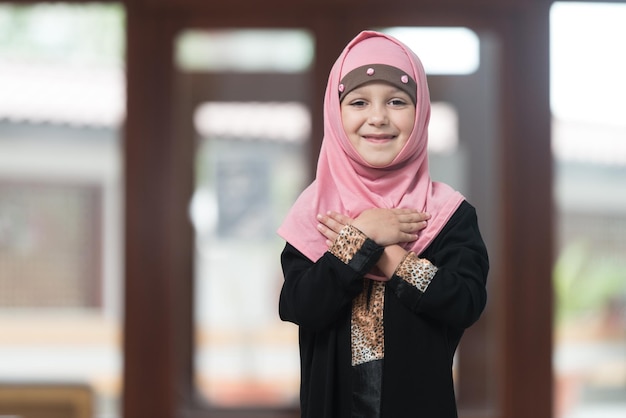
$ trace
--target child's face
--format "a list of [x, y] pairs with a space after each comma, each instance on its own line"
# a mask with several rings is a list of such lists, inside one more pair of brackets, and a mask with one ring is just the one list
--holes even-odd
[[416, 112], [415, 106], [408, 94], [392, 85], [381, 81], [375, 81], [361, 86], [348, 93], [344, 98], [341, 104], [341, 113], [344, 130], [351, 143], [365, 161], [375, 167], [384, 167], [391, 163], [400, 152], [408, 140], [413, 128]]

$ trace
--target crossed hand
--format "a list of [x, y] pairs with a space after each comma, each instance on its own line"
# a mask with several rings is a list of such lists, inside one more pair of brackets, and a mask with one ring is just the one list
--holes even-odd
[[419, 232], [427, 226], [427, 221], [431, 218], [430, 214], [412, 209], [397, 209], [373, 208], [364, 211], [354, 219], [342, 214], [332, 211], [325, 214], [317, 214], [318, 223], [317, 229], [326, 237], [326, 244], [330, 247], [340, 231], [346, 224], [351, 224], [379, 245], [385, 247], [396, 244], [411, 242], [417, 240]]

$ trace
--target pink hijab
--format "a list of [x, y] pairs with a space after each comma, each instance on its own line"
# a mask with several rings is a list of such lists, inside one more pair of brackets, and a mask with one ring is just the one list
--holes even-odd
[[[316, 216], [332, 210], [354, 218], [367, 208], [412, 208], [429, 212], [432, 216], [426, 228], [421, 231], [417, 240], [406, 244], [405, 248], [419, 255], [438, 234], [465, 198], [446, 184], [431, 181], [428, 167], [427, 144], [430, 113], [430, 100], [426, 77], [422, 64], [414, 52], [393, 37], [373, 31], [363, 31], [347, 45], [331, 69], [324, 100], [324, 136], [319, 156], [315, 180], [302, 192], [278, 230], [280, 236], [313, 261], [317, 261], [328, 249], [324, 237], [316, 228], [317, 223]], [[403, 70], [417, 82], [417, 92], [416, 117], [411, 137], [401, 152], [388, 166], [381, 168], [372, 167], [361, 158], [349, 141], [343, 129], [340, 110], [339, 91], [342, 78], [353, 69], [368, 64], [387, 64]]]

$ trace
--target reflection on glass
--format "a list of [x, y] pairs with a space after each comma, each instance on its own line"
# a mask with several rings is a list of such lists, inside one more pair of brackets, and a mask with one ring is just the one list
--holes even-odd
[[[626, 18], [625, 5], [556, 2], [551, 9], [551, 47], [553, 131], [553, 149], [556, 169], [555, 192], [558, 213], [557, 256], [554, 272], [556, 304], [554, 368], [555, 378], [555, 418], [614, 418], [626, 416], [626, 127], [624, 97], [626, 93], [626, 58], [619, 51], [626, 49], [626, 30], [623, 23]], [[581, 31], [581, 23], [587, 28]]]
[[313, 56], [313, 43], [310, 36], [307, 32], [298, 30], [244, 29], [236, 30], [188, 30], [183, 32], [178, 40], [176, 52], [176, 59], [178, 67], [187, 70], [221, 72], [225, 71], [244, 72], [264, 72], [295, 73], [304, 71], [310, 66]]
[[[119, 131], [124, 112], [123, 27], [124, 11], [118, 4], [94, 5], [38, 4], [26, 6], [0, 4], [0, 182], [0, 351], [0, 376], [5, 394], [28, 383], [35, 385], [54, 385], [60, 398], [78, 396], [95, 417], [119, 417], [119, 398], [121, 387], [120, 325], [121, 321], [121, 192]], [[45, 403], [46, 389], [18, 394], [34, 402], [22, 408], [38, 408], [52, 414], [54, 407]], [[8, 397], [0, 396], [0, 413], [27, 414], [26, 409], [6, 410]]]
[[191, 208], [197, 235], [196, 274], [196, 371], [198, 388], [212, 403], [221, 405], [262, 404], [286, 404], [297, 396], [299, 377], [296, 329], [288, 324], [280, 322], [277, 315], [277, 300], [282, 278], [278, 257], [283, 244], [274, 232], [286, 211], [301, 189], [307, 174], [304, 152], [310, 129], [310, 117], [305, 106], [298, 103], [204, 103], [196, 110], [195, 123], [201, 137], [197, 155], [197, 185]]
[[[175, 56], [180, 79], [190, 84], [180, 91], [202, 92], [182, 98], [186, 108], [193, 108], [192, 114], [182, 116], [181, 124], [187, 126], [192, 123], [196, 136], [195, 189], [190, 208], [195, 231], [194, 323], [195, 329], [194, 378], [197, 391], [214, 406], [280, 406], [294, 403], [298, 396], [299, 372], [297, 328], [279, 320], [277, 305], [282, 278], [279, 257], [283, 244], [275, 232], [286, 212], [304, 186], [310, 173], [306, 154], [311, 131], [311, 114], [305, 102], [308, 98], [308, 71], [313, 59], [313, 39], [307, 31], [286, 29], [226, 29], [222, 30], [184, 30], [176, 41]], [[286, 80], [291, 80], [289, 89], [285, 87]], [[194, 101], [190, 107], [184, 101]]]

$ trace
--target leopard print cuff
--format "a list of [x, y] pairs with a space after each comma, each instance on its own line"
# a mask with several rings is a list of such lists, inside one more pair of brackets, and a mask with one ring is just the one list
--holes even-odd
[[363, 245], [367, 239], [367, 236], [357, 228], [351, 225], [345, 225], [341, 230], [329, 250], [334, 255], [345, 264], [349, 264], [352, 259], [357, 252]]
[[438, 269], [426, 259], [420, 258], [413, 252], [408, 252], [404, 257], [396, 269], [394, 274], [415, 287], [423, 293], [427, 288]]

